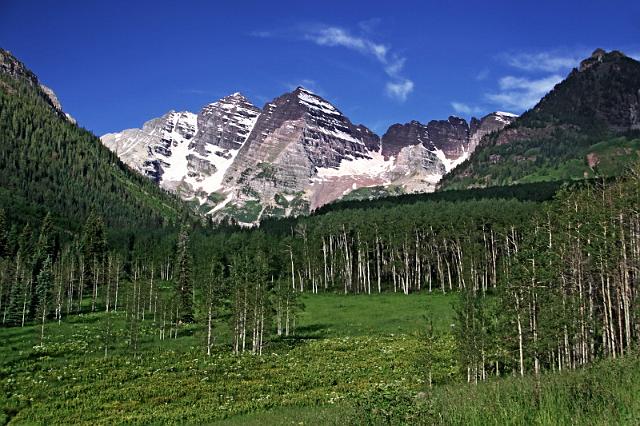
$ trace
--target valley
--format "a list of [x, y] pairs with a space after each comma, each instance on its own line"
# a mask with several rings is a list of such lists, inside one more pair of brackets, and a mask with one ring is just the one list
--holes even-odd
[[[360, 54], [381, 69], [388, 116], [401, 123], [367, 126], [352, 122], [313, 79], [297, 79], [305, 85], [266, 79], [281, 96], [254, 95], [261, 107], [239, 92], [216, 99], [210, 90], [165, 87], [157, 81], [185, 83], [209, 51], [198, 51], [197, 60], [180, 56], [180, 76], [163, 74], [163, 68], [127, 69], [126, 78], [144, 82], [131, 106], [116, 98], [119, 114], [139, 117], [140, 111], [167, 111], [169, 103], [189, 93], [202, 106], [157, 113], [140, 126], [97, 136], [81, 126], [86, 111], [67, 113], [54, 91], [11, 52], [0, 48], [0, 424], [629, 424], [640, 423], [640, 61], [617, 50], [596, 49], [587, 57], [550, 60], [550, 53], [507, 59], [509, 72], [556, 73], [536, 80], [506, 74], [499, 81], [500, 94], [484, 93], [484, 99], [502, 99], [500, 106], [518, 105], [517, 114], [451, 101], [451, 107], [468, 118], [422, 119], [429, 109], [413, 107], [411, 120], [402, 124], [415, 83], [406, 76], [401, 50], [368, 40], [370, 23], [359, 23], [359, 37], [334, 27], [297, 37], [296, 44], [313, 43], [316, 48], [345, 48], [352, 55], [342, 58], [340, 79], [354, 71], [342, 66]], [[281, 44], [282, 33], [252, 32], [246, 38]], [[221, 88], [270, 62], [266, 57], [242, 69]], [[354, 101], [344, 84], [336, 101], [355, 113]], [[491, 74], [487, 72], [461, 78], [479, 85]], [[130, 60], [142, 53], [120, 46], [117, 52]], [[184, 43], [177, 50], [163, 49], [164, 55], [193, 51]], [[51, 58], [31, 54], [36, 65]], [[94, 74], [110, 82], [116, 73]], [[110, 109], [96, 101], [98, 115]]]

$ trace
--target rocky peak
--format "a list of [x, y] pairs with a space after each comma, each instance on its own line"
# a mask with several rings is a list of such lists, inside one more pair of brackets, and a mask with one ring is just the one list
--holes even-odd
[[468, 151], [467, 147], [469, 138], [469, 126], [466, 120], [455, 116], [451, 116], [446, 120], [432, 120], [427, 125], [427, 130], [429, 135], [429, 139], [434, 148], [443, 151], [446, 157], [454, 160], [458, 158]]
[[9, 52], [1, 48], [0, 49], [0, 72], [9, 76], [23, 81], [38, 89], [43, 97], [57, 113], [70, 122], [75, 123], [75, 119], [63, 111], [62, 107], [54, 91], [48, 87], [40, 83], [36, 75], [32, 72], [20, 61]]
[[61, 104], [56, 95], [54, 91], [48, 87], [40, 83], [40, 88], [47, 98], [55, 110], [56, 110], [66, 118], [70, 123], [76, 124], [76, 120], [69, 114], [64, 111]]
[[403, 148], [409, 146], [419, 144], [426, 144], [429, 140], [429, 134], [427, 128], [427, 126], [415, 120], [413, 120], [408, 123], [402, 124], [395, 124], [389, 127], [389, 128], [383, 136], [381, 140], [382, 152], [385, 158], [396, 157]]
[[426, 125], [414, 120], [408, 123], [392, 125], [382, 137], [382, 154], [387, 158], [395, 156], [405, 147], [421, 144], [430, 151], [437, 152], [442, 158], [444, 162], [454, 162], [469, 155], [478, 145], [481, 138], [487, 134], [505, 127], [516, 119], [517, 115], [499, 111], [488, 114], [480, 119], [473, 117], [469, 125], [463, 118], [451, 116], [446, 120], [432, 120]]
[[601, 48], [596, 48], [590, 57], [585, 59], [580, 62], [579, 70], [580, 72], [584, 71], [593, 66], [606, 60], [613, 60], [627, 57], [622, 52], [615, 50], [608, 52]]
[[28, 69], [23, 63], [13, 56], [10, 52], [0, 48], [0, 72], [8, 75], [14, 78], [19, 78], [24, 80], [36, 87], [39, 86], [38, 79], [35, 74]]
[[480, 119], [473, 117], [470, 123], [470, 134], [469, 143], [467, 149], [469, 153], [472, 153], [478, 146], [482, 138], [488, 134], [501, 130], [516, 120], [519, 117], [515, 114], [499, 111], [497, 111], [486, 115]]
[[302, 87], [298, 87], [292, 92], [284, 94], [264, 106], [262, 114], [256, 124], [248, 142], [254, 144], [271, 136], [284, 126], [299, 126], [302, 133], [300, 138], [297, 142], [303, 146], [312, 164], [317, 167], [337, 167], [344, 156], [360, 157], [364, 156], [367, 150], [379, 149], [379, 137], [362, 125], [355, 125], [334, 106], [318, 95]]
[[260, 113], [260, 109], [254, 105], [240, 93], [236, 92], [206, 106], [198, 114], [197, 122], [199, 131], [194, 141], [195, 150], [205, 156], [210, 150], [209, 144], [224, 149], [237, 150], [243, 145], [250, 133]]

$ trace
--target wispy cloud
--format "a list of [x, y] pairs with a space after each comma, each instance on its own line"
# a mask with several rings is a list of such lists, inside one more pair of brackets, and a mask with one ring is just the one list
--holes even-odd
[[488, 68], [484, 68], [476, 74], [475, 79], [478, 81], [482, 81], [486, 80], [489, 76], [490, 72]]
[[337, 27], [323, 27], [316, 30], [308, 32], [303, 36], [307, 39], [314, 42], [319, 45], [326, 46], [340, 46], [355, 50], [363, 54], [370, 54], [377, 58], [380, 62], [385, 62], [388, 49], [386, 45], [375, 43], [367, 39], [351, 35], [348, 31]]
[[547, 93], [564, 78], [561, 75], [555, 74], [538, 79], [531, 79], [523, 77], [505, 76], [499, 80], [500, 92], [486, 94], [487, 100], [492, 103], [508, 109], [514, 109], [519, 111], [528, 109], [532, 107]]
[[363, 32], [368, 33], [372, 33], [379, 25], [382, 21], [380, 18], [372, 18], [358, 22], [358, 26]]
[[518, 113], [531, 108], [558, 83], [563, 80], [563, 75], [578, 65], [581, 59], [589, 55], [585, 49], [576, 49], [571, 51], [554, 50], [533, 52], [505, 53], [498, 57], [507, 67], [512, 68], [512, 72], [518, 71], [520, 75], [509, 74], [500, 78], [498, 82], [498, 89], [484, 95], [486, 101], [504, 110], [513, 110]]
[[476, 106], [472, 106], [465, 103], [453, 101], [451, 105], [455, 112], [469, 116], [469, 115], [480, 114], [484, 112], [484, 108]]
[[400, 101], [404, 102], [409, 94], [413, 91], [414, 87], [414, 83], [410, 80], [406, 79], [405, 80], [396, 82], [387, 82], [386, 87], [385, 87], [387, 95]]
[[578, 65], [580, 59], [585, 56], [585, 52], [578, 52], [571, 54], [559, 54], [552, 52], [538, 52], [534, 53], [516, 53], [518, 54], [509, 53], [503, 54], [502, 57], [508, 66], [525, 71], [557, 72], [570, 69]]
[[[496, 87], [492, 90], [486, 90], [481, 99], [471, 103], [456, 101], [451, 101], [451, 107], [458, 113], [466, 115], [476, 115], [496, 108], [518, 113], [531, 108], [558, 83], [563, 80], [563, 75], [571, 69], [579, 64], [580, 60], [589, 55], [583, 50], [565, 51], [558, 49], [548, 51], [509, 53], [500, 54], [495, 57], [506, 69], [500, 78], [496, 77], [495, 83]], [[484, 68], [476, 76], [476, 81], [487, 81], [483, 84], [489, 84], [489, 68]]]
[[366, 37], [355, 35], [343, 28], [332, 26], [320, 26], [306, 31], [302, 36], [307, 40], [311, 41], [320, 46], [337, 47], [343, 47], [373, 58], [381, 65], [384, 71], [391, 80], [386, 83], [385, 90], [387, 95], [401, 102], [405, 101], [414, 88], [413, 81], [403, 76], [402, 73], [406, 61], [405, 57], [393, 52], [389, 46], [381, 43], [375, 42]]

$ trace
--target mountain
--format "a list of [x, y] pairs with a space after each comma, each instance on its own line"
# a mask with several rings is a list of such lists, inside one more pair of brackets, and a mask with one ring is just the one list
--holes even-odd
[[534, 107], [508, 126], [480, 140], [479, 145], [471, 157], [443, 179], [441, 187], [447, 189], [510, 184], [550, 180], [578, 179], [587, 177], [616, 175], [621, 173], [629, 163], [640, 159], [640, 63], [617, 51], [606, 52], [598, 48], [576, 68]]
[[58, 224], [76, 230], [93, 209], [102, 215], [108, 225], [122, 229], [134, 227], [155, 227], [179, 220], [185, 212], [182, 202], [174, 196], [160, 189], [149, 180], [130, 170], [91, 133], [78, 127], [63, 110], [53, 91], [41, 84], [34, 73], [7, 51], [0, 49], [0, 205], [7, 211], [12, 221], [25, 222], [40, 218], [48, 211], [52, 213]]
[[510, 123], [516, 116], [506, 113], [493, 113], [471, 122], [456, 117], [424, 124], [417, 121], [393, 125], [381, 138], [363, 125], [354, 124], [336, 107], [318, 95], [302, 87], [280, 96], [259, 109], [238, 92], [206, 106], [197, 114], [172, 111], [159, 118], [150, 120], [140, 129], [130, 129], [102, 136], [102, 142], [135, 170], [149, 177], [163, 187], [194, 203], [204, 212], [218, 217], [231, 216], [244, 223], [254, 223], [263, 217], [305, 214], [323, 205], [346, 196], [357, 198], [403, 193], [431, 192], [444, 174], [469, 156], [481, 137]]

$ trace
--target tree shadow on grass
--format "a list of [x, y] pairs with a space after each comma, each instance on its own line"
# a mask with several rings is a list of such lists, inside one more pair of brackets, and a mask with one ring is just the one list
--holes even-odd
[[283, 349], [290, 349], [304, 343], [309, 340], [319, 340], [328, 337], [327, 331], [329, 328], [329, 324], [314, 324], [303, 326], [296, 328], [294, 333], [289, 336], [280, 336], [273, 339], [270, 343], [270, 347], [274, 349], [278, 348]]
[[297, 327], [295, 331], [295, 335], [290, 337], [302, 339], [320, 339], [328, 337], [327, 331], [330, 325], [326, 324], [311, 324], [305, 326]]

